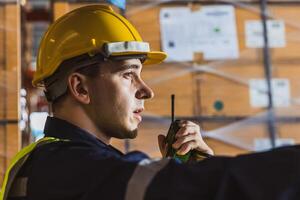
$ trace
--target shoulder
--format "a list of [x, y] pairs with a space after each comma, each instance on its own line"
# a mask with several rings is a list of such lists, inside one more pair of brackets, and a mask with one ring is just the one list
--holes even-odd
[[59, 160], [63, 160], [71, 162], [96, 162], [100, 160], [118, 160], [121, 162], [133, 162], [137, 163], [144, 159], [148, 159], [149, 157], [148, 155], [142, 152], [138, 151], [134, 151], [124, 154], [114, 148], [110, 146], [102, 145], [104, 146], [99, 146], [82, 141], [55, 141], [57, 142], [52, 142], [48, 144], [43, 145], [39, 147], [33, 151], [32, 156], [35, 160], [44, 161]]

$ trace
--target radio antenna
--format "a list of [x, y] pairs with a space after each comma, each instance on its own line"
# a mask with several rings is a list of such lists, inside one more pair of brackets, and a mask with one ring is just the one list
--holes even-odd
[[174, 103], [175, 101], [175, 96], [173, 93], [171, 96], [171, 116], [172, 124], [175, 120], [175, 115], [174, 117], [175, 109]]

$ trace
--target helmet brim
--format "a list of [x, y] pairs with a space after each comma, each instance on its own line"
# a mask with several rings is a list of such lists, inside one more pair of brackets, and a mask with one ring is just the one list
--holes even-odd
[[147, 53], [147, 55], [146, 59], [143, 64], [146, 65], [158, 64], [162, 62], [167, 58], [167, 54], [165, 52], [157, 51], [151, 51]]

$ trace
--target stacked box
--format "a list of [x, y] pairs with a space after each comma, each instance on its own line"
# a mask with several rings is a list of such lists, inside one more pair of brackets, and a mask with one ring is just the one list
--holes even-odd
[[20, 8], [18, 4], [12, 3], [0, 4], [0, 22], [1, 26], [0, 33], [0, 185], [1, 185], [5, 171], [9, 164], [12, 158], [18, 151], [21, 145], [21, 140], [19, 126], [20, 113], [19, 108], [20, 84], [21, 80], [20, 75]]
[[[251, 104], [250, 87], [250, 80], [265, 78], [264, 65], [264, 57], [262, 48], [249, 48], [246, 44], [245, 22], [249, 20], [260, 20], [260, 9], [257, 1], [234, 1], [239, 51], [239, 59], [207, 61], [200, 56], [195, 56], [195, 60], [191, 62], [175, 62], [152, 66], [144, 66], [143, 77], [155, 92], [155, 97], [146, 103], [145, 121], [141, 126], [139, 139], [130, 142], [131, 149], [138, 149], [146, 151], [155, 156], [160, 155], [156, 146], [156, 134], [167, 132], [170, 121], [170, 94], [176, 94], [176, 117], [193, 120], [199, 123], [208, 137], [207, 141], [215, 150], [216, 154], [234, 155], [255, 150], [254, 145], [254, 140], [270, 137], [267, 122], [259, 118], [248, 126], [248, 121], [228, 132], [225, 127], [249, 118], [256, 119], [255, 115], [266, 112], [266, 107], [256, 107]], [[287, 2], [281, 1], [272, 1], [268, 6], [269, 19], [284, 20], [286, 44], [283, 48], [270, 48], [273, 78], [282, 79], [287, 79], [289, 83], [291, 101], [284, 108], [284, 112], [278, 112], [279, 120], [276, 124], [278, 138], [292, 138], [296, 144], [300, 141], [297, 133], [299, 114], [297, 101], [300, 91], [299, 69], [300, 59], [300, 41], [298, 37], [300, 24], [296, 22], [300, 15], [300, 1]], [[150, 42], [151, 50], [161, 50], [161, 32], [159, 18], [161, 8], [184, 6], [196, 11], [208, 5], [209, 0], [204, 3], [159, 3], [159, 1], [140, 1], [128, 1], [126, 16], [137, 28], [144, 40]], [[55, 18], [83, 4], [60, 2], [56, 3]], [[220, 2], [214, 1], [212, 5], [225, 5]], [[123, 150], [123, 142], [116, 142]]]

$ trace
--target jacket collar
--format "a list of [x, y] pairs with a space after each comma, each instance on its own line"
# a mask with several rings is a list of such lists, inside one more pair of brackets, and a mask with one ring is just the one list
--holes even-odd
[[99, 147], [107, 147], [118, 152], [118, 153], [122, 154], [124, 154], [110, 145], [108, 145], [103, 142], [87, 131], [65, 120], [60, 119], [55, 117], [49, 117], [48, 115], [45, 125], [44, 131], [45, 137], [52, 137], [62, 139], [67, 139], [73, 141], [84, 142], [94, 146], [95, 145]]

